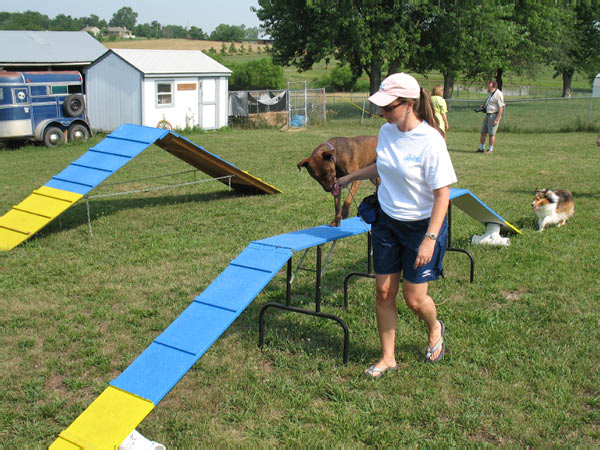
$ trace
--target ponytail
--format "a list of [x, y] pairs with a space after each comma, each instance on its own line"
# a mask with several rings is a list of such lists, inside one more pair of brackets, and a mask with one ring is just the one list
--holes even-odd
[[427, 90], [421, 87], [420, 90], [420, 98], [416, 102], [414, 109], [416, 114], [419, 119], [424, 120], [431, 126], [437, 130], [445, 139], [445, 135], [444, 131], [440, 128], [436, 119], [430, 94]]

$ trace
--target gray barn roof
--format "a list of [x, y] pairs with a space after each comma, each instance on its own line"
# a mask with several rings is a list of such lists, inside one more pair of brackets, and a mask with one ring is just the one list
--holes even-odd
[[58, 66], [67, 65], [71, 66], [76, 65], [86, 66], [105, 53], [108, 49], [86, 32], [76, 31], [36, 31], [0, 30], [0, 67], [8, 68], [12, 66], [44, 66], [53, 65]]

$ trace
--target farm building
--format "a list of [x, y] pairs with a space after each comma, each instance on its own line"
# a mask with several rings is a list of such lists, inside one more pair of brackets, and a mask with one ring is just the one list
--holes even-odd
[[180, 50], [151, 50], [111, 49], [85, 69], [88, 116], [93, 129], [107, 131], [112, 131], [122, 124], [127, 123], [156, 127], [183, 129], [190, 127], [199, 127], [207, 130], [220, 128], [227, 125], [228, 115], [228, 78], [231, 74], [230, 70], [200, 51]]
[[41, 71], [74, 70], [80, 71], [104, 54], [108, 49], [86, 32], [80, 31], [38, 31], [16, 30], [0, 30], [0, 68], [9, 71]]

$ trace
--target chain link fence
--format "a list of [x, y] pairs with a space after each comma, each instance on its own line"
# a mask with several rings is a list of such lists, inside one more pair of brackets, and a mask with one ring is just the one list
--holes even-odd
[[[241, 96], [247, 107], [245, 120], [253, 120], [263, 125], [294, 128], [322, 124], [328, 121], [358, 121], [362, 123], [383, 123], [382, 118], [374, 114], [368, 101], [367, 93], [326, 93], [325, 89], [304, 89], [305, 84], [296, 84], [285, 90], [242, 91], [242, 94], [232, 93]], [[591, 90], [575, 92], [571, 98], [559, 97], [560, 89], [552, 88], [538, 88], [523, 86], [509, 86], [504, 89], [506, 106], [504, 110], [500, 126], [503, 131], [520, 132], [547, 132], [592, 131], [600, 129], [600, 97], [591, 97]], [[448, 119], [452, 131], [480, 131], [483, 115], [473, 111], [487, 99], [487, 93], [481, 88], [455, 88], [453, 98], [447, 100], [448, 108]], [[537, 98], [531, 95], [541, 93], [550, 93], [558, 96]], [[435, 82], [430, 80], [424, 87], [431, 89]], [[300, 85], [301, 89], [292, 89]]]
[[[579, 131], [597, 131], [600, 127], [600, 97], [592, 97], [588, 90], [587, 96], [581, 96], [566, 98], [559, 97], [551, 98], [505, 98], [506, 104], [500, 126], [504, 131], [521, 132], [556, 132]], [[359, 121], [363, 123], [383, 123], [382, 119], [372, 114], [366, 94], [351, 93], [345, 94], [327, 94], [327, 120], [342, 120]], [[483, 120], [483, 114], [473, 111], [485, 101], [487, 94], [481, 94], [481, 98], [453, 98], [447, 100], [448, 108], [448, 119], [452, 131], [479, 131]]]

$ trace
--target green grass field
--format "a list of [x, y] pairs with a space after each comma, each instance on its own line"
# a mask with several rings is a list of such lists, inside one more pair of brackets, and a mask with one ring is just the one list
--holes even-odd
[[[400, 301], [397, 346], [398, 372], [374, 383], [358, 375], [379, 356], [374, 311], [374, 282], [367, 278], [351, 282], [349, 310], [342, 309], [344, 275], [366, 267], [366, 235], [338, 241], [323, 280], [323, 311], [341, 316], [350, 328], [350, 361], [341, 364], [342, 330], [333, 322], [271, 310], [267, 315], [266, 347], [258, 349], [258, 313], [266, 302], [284, 300], [286, 272], [282, 270], [140, 425], [139, 432], [170, 447], [272, 446], [309, 447], [436, 445], [596, 446], [600, 440], [600, 354], [596, 347], [600, 322], [599, 299], [600, 149], [595, 146], [596, 133], [511, 133], [499, 131], [494, 154], [476, 154], [478, 131], [451, 131], [447, 143], [460, 181], [455, 187], [467, 188], [524, 233], [510, 236], [510, 247], [471, 246], [471, 236], [482, 233], [485, 227], [456, 208], [453, 221], [453, 245], [469, 250], [475, 258], [475, 282], [469, 285], [467, 257], [451, 252], [445, 257], [446, 278], [432, 284], [431, 291], [447, 328], [447, 353], [442, 365], [424, 365], [425, 327]], [[219, 275], [250, 241], [328, 223], [334, 214], [331, 198], [296, 163], [329, 137], [377, 133], [380, 121], [339, 120], [301, 131], [227, 130], [186, 134], [192, 141], [284, 191], [281, 195], [240, 196], [219, 182], [90, 200], [93, 235], [89, 234], [85, 204], [80, 202], [26, 243], [0, 256], [0, 441], [4, 447], [47, 446]], [[90, 143], [49, 149], [39, 146], [0, 150], [0, 215], [6, 212], [104, 136], [97, 136]], [[98, 194], [194, 180], [192, 173], [142, 182], [135, 180], [188, 170], [189, 166], [153, 145], [106, 182], [123, 184], [98, 188]], [[576, 213], [564, 228], [536, 232], [536, 220], [530, 204], [535, 187], [571, 189], [576, 199]], [[313, 307], [314, 274], [301, 271], [294, 283], [292, 304]], [[364, 184], [359, 191], [360, 199], [372, 190]]]

